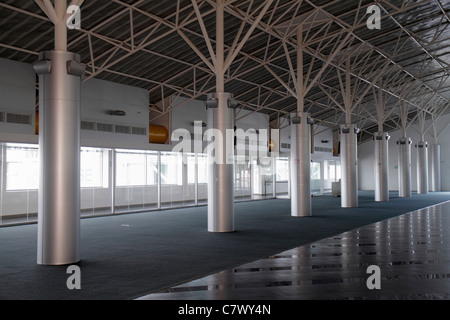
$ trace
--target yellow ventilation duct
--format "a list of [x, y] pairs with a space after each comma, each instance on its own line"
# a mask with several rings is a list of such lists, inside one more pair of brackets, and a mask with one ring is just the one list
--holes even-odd
[[168, 131], [164, 126], [158, 125], [149, 125], [149, 143], [153, 143], [164, 144], [166, 141], [168, 137]]

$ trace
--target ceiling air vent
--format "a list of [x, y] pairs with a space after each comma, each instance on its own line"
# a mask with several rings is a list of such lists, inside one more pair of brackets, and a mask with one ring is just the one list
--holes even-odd
[[132, 134], [137, 135], [141, 135], [146, 136], [147, 132], [147, 128], [145, 127], [132, 127]]
[[331, 152], [333, 151], [332, 148], [320, 147], [314, 147], [314, 151], [321, 152], [333, 153]]
[[6, 121], [7, 123], [22, 124], [31, 125], [32, 120], [32, 116], [29, 114], [11, 113], [7, 113], [6, 116]]
[[97, 123], [97, 131], [106, 132], [113, 132], [113, 126], [112, 124], [102, 123]]
[[131, 130], [129, 126], [117, 125], [115, 125], [115, 132], [118, 133], [130, 134]]
[[95, 122], [85, 121], [81, 121], [81, 128], [82, 130], [86, 130], [95, 131]]

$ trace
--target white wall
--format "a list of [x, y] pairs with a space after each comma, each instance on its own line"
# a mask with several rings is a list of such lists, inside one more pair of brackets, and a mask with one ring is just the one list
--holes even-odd
[[177, 129], [185, 129], [194, 134], [194, 127], [193, 122], [198, 121], [207, 122], [207, 111], [204, 102], [197, 100], [191, 100], [186, 98], [180, 97], [172, 97], [172, 102], [171, 103], [174, 108], [171, 115], [171, 128], [172, 132]]
[[[34, 134], [35, 129], [34, 122], [35, 124], [36, 84], [36, 75], [31, 65], [28, 64], [0, 58], [0, 112], [9, 112], [27, 114], [31, 116], [31, 124], [19, 124], [0, 122], [0, 141], [6, 141], [11, 139], [11, 135], [15, 135], [17, 140], [18, 139], [24, 142], [38, 141]], [[24, 136], [29, 136], [28, 139]]]
[[[172, 100], [173, 112], [172, 110], [171, 123], [172, 131], [179, 128], [187, 129], [189, 132], [193, 133], [193, 121], [200, 121], [207, 122], [207, 111], [204, 102], [199, 100], [192, 100], [181, 97], [177, 97]], [[249, 110], [237, 110], [236, 121], [236, 128], [242, 128], [244, 131], [251, 128], [256, 129], [269, 129], [268, 115], [260, 113], [248, 111]]]
[[[97, 79], [91, 79], [82, 83], [81, 90], [81, 120], [91, 122], [145, 128], [145, 135], [140, 135], [125, 133], [92, 131], [88, 130], [81, 130], [81, 142], [83, 146], [113, 147], [118, 148], [139, 148], [148, 149], [149, 103], [148, 91], [144, 89], [120, 84]], [[110, 115], [110, 110], [122, 110], [126, 112], [126, 116], [118, 116]]]
[[[332, 129], [322, 125], [318, 124], [313, 124], [313, 138], [312, 142], [314, 150], [313, 149], [312, 157], [319, 158], [327, 158], [332, 157], [333, 141], [333, 133]], [[280, 130], [280, 145], [284, 146], [286, 144], [290, 145], [291, 140], [290, 135], [291, 126], [286, 126]], [[290, 148], [285, 148], [281, 147], [281, 152], [290, 152]]]
[[[6, 121], [0, 122], [0, 141], [5, 141], [31, 143], [37, 143], [38, 139], [35, 133], [35, 106], [36, 100], [35, 96], [36, 84], [36, 75], [31, 65], [6, 59], [0, 58], [0, 112], [8, 113], [7, 112], [23, 114], [28, 114], [31, 118], [31, 124], [23, 124], [7, 123]], [[6, 192], [4, 187], [0, 186], [1, 191], [0, 196], [1, 211], [17, 213], [37, 212], [37, 190]], [[6, 170], [3, 165], [1, 175], [6, 176]], [[5, 179], [2, 179], [1, 183], [5, 183]]]
[[314, 155], [322, 155], [328, 157], [332, 156], [333, 144], [333, 133], [332, 129], [321, 125], [314, 125], [314, 141], [313, 139]]
[[[442, 131], [437, 141], [441, 146], [441, 187], [442, 191], [450, 191], [450, 127], [447, 125], [450, 121], [450, 113], [441, 117], [437, 122], [437, 126], [438, 132]], [[368, 141], [358, 146], [359, 189], [364, 190], [374, 190], [375, 183], [374, 178], [374, 141]], [[389, 159], [389, 190], [398, 190], [398, 146], [396, 142], [401, 136], [401, 130], [389, 132], [391, 137], [389, 141], [388, 155]], [[411, 187], [413, 191], [417, 191], [417, 179], [416, 148], [413, 146], [419, 142], [420, 136], [414, 128], [419, 128], [416, 124], [407, 130], [407, 136], [412, 139], [411, 158]], [[425, 135], [425, 139], [430, 146], [434, 140], [430, 133], [432, 133], [431, 127]], [[430, 126], [430, 122], [426, 121], [425, 129]], [[429, 170], [429, 183], [431, 183], [431, 170]], [[430, 167], [432, 162], [428, 161]]]

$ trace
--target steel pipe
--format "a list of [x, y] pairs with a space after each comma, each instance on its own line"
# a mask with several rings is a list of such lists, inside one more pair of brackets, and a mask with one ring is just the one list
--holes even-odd
[[291, 169], [290, 173], [291, 177], [291, 215], [299, 217], [311, 216], [311, 184], [310, 180], [311, 152], [311, 145], [310, 114], [302, 112], [303, 113], [291, 113], [291, 130], [290, 153], [290, 165]]
[[75, 263], [80, 260], [79, 244], [80, 240], [80, 95], [81, 77], [84, 72], [84, 67], [80, 62], [80, 56], [71, 52], [59, 51], [48, 51], [40, 54], [38, 62], [34, 63], [35, 70], [39, 76], [39, 106], [40, 110], [39, 125], [40, 175], [38, 203], [38, 238], [37, 263], [45, 265], [59, 265]]
[[436, 144], [431, 144], [430, 151], [431, 173], [431, 183], [430, 190], [433, 191], [437, 192], [441, 191], [441, 180], [440, 175], [441, 177], [440, 162], [440, 145]]
[[428, 142], [421, 141], [415, 145], [417, 152], [417, 194], [428, 194], [428, 155], [427, 151], [428, 147]]
[[390, 137], [387, 132], [378, 132], [374, 135], [375, 145], [375, 201], [389, 201], [389, 187], [388, 164], [388, 141]]
[[412, 139], [404, 137], [398, 140], [397, 144], [399, 148], [398, 167], [399, 191], [399, 197], [411, 197], [411, 149]]
[[341, 207], [358, 207], [358, 174], [357, 151], [357, 137], [358, 129], [355, 125], [351, 124], [349, 125], [342, 125], [340, 129], [341, 167], [342, 172], [341, 177]]
[[[234, 124], [233, 109], [228, 106], [228, 102], [233, 99], [233, 95], [229, 93], [216, 93], [208, 95], [208, 101], [215, 101], [207, 108], [208, 125], [208, 129], [214, 129], [218, 135], [214, 137], [215, 149], [215, 156], [208, 151], [208, 232], [234, 232], [234, 140], [227, 135], [227, 130], [234, 130]], [[219, 140], [217, 136], [220, 136]]]

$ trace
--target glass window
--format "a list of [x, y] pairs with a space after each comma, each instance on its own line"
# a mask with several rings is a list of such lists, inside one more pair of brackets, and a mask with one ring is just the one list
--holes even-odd
[[6, 144], [6, 188], [8, 191], [13, 190], [23, 190], [38, 189], [39, 183], [39, 153], [37, 145], [15, 144]]
[[324, 160], [324, 191], [331, 191], [332, 186], [332, 182], [336, 182], [336, 168], [335, 161], [333, 160]]
[[195, 183], [196, 161], [195, 154], [187, 154], [186, 157], [187, 164], [187, 168], [188, 184], [193, 184]]
[[199, 154], [197, 155], [198, 169], [198, 183], [207, 183], [207, 156], [204, 154]]
[[313, 161], [312, 163], [311, 161], [311, 179], [316, 180], [320, 180], [321, 176], [320, 172], [320, 168], [321, 164], [322, 163]]
[[116, 151], [116, 186], [134, 186], [157, 185], [158, 181], [158, 156], [156, 151], [151, 152], [134, 150], [132, 151]]
[[116, 152], [116, 185], [119, 186], [140, 186], [145, 185], [146, 181], [146, 161], [144, 153], [134, 153]]
[[314, 194], [320, 194], [321, 192], [321, 162], [312, 161], [310, 166], [311, 170], [311, 192]]
[[250, 190], [250, 163], [247, 157], [243, 156], [237, 155], [235, 160], [235, 190], [238, 191], [246, 190]]
[[108, 188], [108, 170], [109, 162], [108, 151], [107, 149], [85, 148], [81, 148], [80, 157], [80, 184], [82, 188], [94, 187], [97, 188]]
[[153, 153], [146, 154], [147, 164], [147, 185], [157, 185], [158, 181], [158, 157], [157, 152], [151, 152]]
[[183, 168], [182, 161], [182, 153], [174, 152], [161, 152], [161, 185], [182, 185], [182, 172]]
[[[204, 154], [197, 154], [197, 160], [198, 168], [197, 166], [198, 183], [207, 183], [207, 156]], [[187, 169], [188, 183], [190, 184], [194, 184], [195, 182], [195, 165], [196, 163], [195, 154], [188, 154], [187, 156], [186, 154], [187, 162]]]
[[336, 180], [342, 179], [341, 178], [341, 165], [340, 161], [336, 160]]
[[276, 158], [276, 181], [288, 181], [289, 179], [289, 161], [287, 157], [278, 157], [280, 158]]

